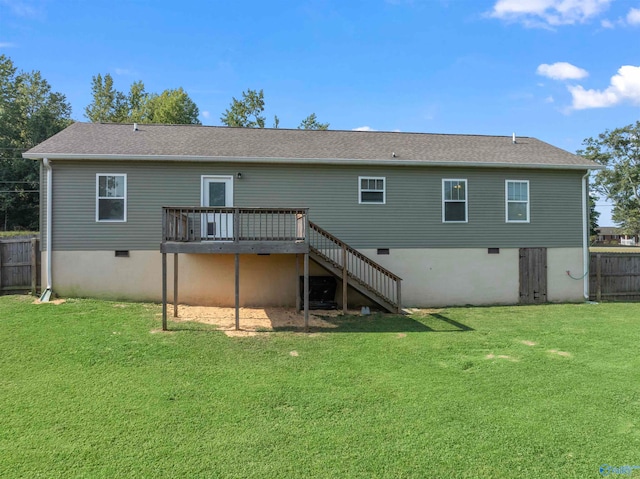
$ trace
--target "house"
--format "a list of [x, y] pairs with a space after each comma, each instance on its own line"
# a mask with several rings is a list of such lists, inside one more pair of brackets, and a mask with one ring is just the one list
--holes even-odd
[[608, 245], [612, 245], [634, 246], [638, 244], [638, 236], [628, 235], [623, 234], [620, 228], [616, 227], [601, 227], [597, 229], [598, 234], [595, 241], [597, 244]]
[[588, 270], [588, 172], [599, 165], [533, 138], [522, 137], [379, 132], [252, 129], [182, 125], [74, 124], [23, 154], [42, 163], [41, 223], [43, 266], [50, 287], [58, 294], [156, 301], [173, 297], [167, 282], [178, 276], [181, 303], [231, 305], [249, 305], [293, 306], [298, 301], [298, 278], [306, 267], [309, 274], [338, 276], [337, 302], [342, 302], [343, 292], [355, 306], [370, 301], [391, 310], [399, 307], [580, 301], [588, 296], [588, 280], [574, 280]]

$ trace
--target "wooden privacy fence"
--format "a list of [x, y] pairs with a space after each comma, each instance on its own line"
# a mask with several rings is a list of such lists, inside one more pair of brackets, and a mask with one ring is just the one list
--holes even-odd
[[39, 288], [40, 272], [40, 263], [39, 238], [9, 238], [7, 239], [0, 239], [0, 294], [29, 291], [33, 294], [36, 294]]
[[590, 253], [590, 299], [597, 301], [640, 301], [640, 253]]

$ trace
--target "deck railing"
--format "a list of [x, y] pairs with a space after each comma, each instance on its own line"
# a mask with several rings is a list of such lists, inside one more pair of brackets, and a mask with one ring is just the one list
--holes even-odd
[[309, 221], [309, 238], [311, 250], [333, 265], [337, 269], [344, 270], [346, 274], [365, 287], [376, 294], [400, 311], [401, 305], [401, 278], [348, 245], [314, 223]]
[[163, 207], [163, 242], [242, 241], [283, 241], [302, 242], [306, 241], [308, 226], [308, 208], [232, 208], [210, 207]]

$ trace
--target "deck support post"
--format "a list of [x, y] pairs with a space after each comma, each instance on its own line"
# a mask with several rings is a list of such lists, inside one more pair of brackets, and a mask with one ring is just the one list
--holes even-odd
[[167, 253], [162, 253], [162, 330], [167, 332], [167, 257]]
[[304, 256], [304, 316], [305, 332], [308, 332], [309, 328], [309, 253], [307, 252]]
[[173, 314], [174, 318], [178, 318], [178, 253], [174, 253], [174, 288], [173, 297], [174, 309]]
[[346, 244], [342, 244], [342, 289], [343, 311], [344, 316], [347, 314], [348, 296], [347, 292], [348, 288], [348, 280], [347, 257], [347, 251]]
[[236, 331], [240, 329], [239, 324], [239, 259], [240, 255], [237, 253], [235, 255], [235, 329]]

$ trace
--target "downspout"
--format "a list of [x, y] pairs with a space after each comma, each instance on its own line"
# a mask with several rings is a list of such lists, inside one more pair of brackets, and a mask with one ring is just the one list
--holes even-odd
[[52, 293], [52, 195], [52, 177], [53, 173], [51, 164], [48, 158], [43, 158], [43, 164], [46, 169], [47, 173], [46, 221], [46, 247], [47, 251], [46, 272], [46, 278], [47, 284], [46, 289], [41, 293], [40, 301], [44, 302], [48, 302]]
[[590, 258], [589, 253], [589, 217], [588, 194], [588, 179], [590, 172], [588, 169], [582, 180], [582, 193], [583, 201], [582, 205], [583, 221], [583, 264], [585, 273], [583, 279], [583, 294], [585, 301], [589, 301], [589, 262]]

